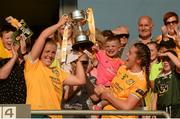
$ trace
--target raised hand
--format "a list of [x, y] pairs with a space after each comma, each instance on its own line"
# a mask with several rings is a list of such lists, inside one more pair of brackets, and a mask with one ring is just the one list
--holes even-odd
[[22, 54], [25, 54], [26, 52], [26, 38], [22, 36], [21, 35], [20, 42], [20, 49]]
[[169, 52], [164, 52], [166, 53], [158, 53], [158, 57], [162, 57], [167, 56], [167, 53]]
[[168, 31], [166, 26], [164, 24], [161, 28], [161, 31], [164, 36], [167, 36], [168, 35]]
[[59, 19], [58, 23], [60, 26], [64, 25], [69, 19], [68, 15], [64, 15]]
[[176, 36], [175, 37], [176, 41], [180, 42], [180, 33], [179, 28], [180, 24], [178, 24], [176, 28], [175, 26], [175, 30]]
[[17, 58], [18, 56], [18, 51], [20, 46], [16, 44], [13, 44], [11, 45], [12, 49], [13, 58]]

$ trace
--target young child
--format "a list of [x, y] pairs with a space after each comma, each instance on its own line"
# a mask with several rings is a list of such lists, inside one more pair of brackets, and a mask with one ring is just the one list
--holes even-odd
[[107, 87], [109, 87], [111, 83], [112, 80], [116, 74], [118, 69], [120, 65], [124, 64], [122, 60], [118, 57], [118, 53], [120, 48], [120, 43], [119, 38], [118, 40], [115, 36], [107, 38], [106, 42], [105, 43], [105, 49], [103, 50], [96, 50], [96, 60], [98, 61], [97, 68], [97, 76], [96, 85], [103, 85]]
[[[110, 87], [112, 79], [113, 79], [116, 74], [119, 67], [120, 66], [125, 63], [118, 57], [118, 55], [120, 47], [120, 42], [118, 38], [113, 36], [107, 38], [105, 44], [105, 49], [103, 50], [99, 50], [95, 49], [96, 51], [96, 59], [98, 63], [97, 66], [97, 72], [96, 81], [96, 85], [102, 85], [108, 88]], [[94, 111], [95, 110], [99, 110], [101, 108], [101, 104], [99, 104], [104, 102], [103, 101], [97, 104], [97, 106], [95, 105], [92, 107]], [[91, 95], [92, 100], [97, 100], [96, 97], [96, 95]]]
[[151, 87], [149, 91], [147, 93], [144, 99], [145, 99], [144, 109], [147, 110], [152, 110], [152, 105], [154, 93], [153, 92], [154, 84], [154, 80], [158, 77], [162, 70], [162, 62], [160, 61], [158, 56], [159, 46], [156, 42], [152, 41], [148, 43], [147, 46], [149, 47], [151, 54], [151, 58], [149, 72], [149, 78], [151, 83]]
[[180, 79], [179, 81], [180, 77], [178, 70], [179, 68], [180, 70], [180, 62], [178, 58], [177, 59], [177, 55], [174, 51], [170, 51], [170, 50], [166, 52], [158, 55], [162, 57], [163, 67], [163, 69], [160, 75], [155, 80], [154, 90], [155, 94], [154, 98], [153, 107], [154, 110], [161, 110], [166, 111], [170, 113], [171, 118], [179, 118], [180, 116]]

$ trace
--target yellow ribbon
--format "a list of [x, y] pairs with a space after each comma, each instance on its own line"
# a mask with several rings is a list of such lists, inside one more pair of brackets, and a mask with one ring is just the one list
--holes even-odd
[[68, 34], [68, 27], [70, 26], [66, 25], [65, 26], [63, 36], [62, 44], [61, 51], [61, 63], [66, 62], [67, 54], [67, 48]]
[[92, 42], [95, 43], [96, 43], [95, 32], [95, 23], [94, 19], [93, 10], [92, 8], [88, 8], [87, 11], [88, 18], [87, 19], [89, 28], [90, 34], [89, 36]]
[[7, 17], [6, 19], [4, 19], [14, 27], [17, 29], [18, 29], [22, 26], [20, 22], [15, 18], [14, 18], [11, 16]]

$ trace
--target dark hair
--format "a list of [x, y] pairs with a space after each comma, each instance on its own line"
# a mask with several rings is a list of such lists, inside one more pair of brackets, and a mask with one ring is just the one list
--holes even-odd
[[165, 40], [161, 40], [160, 45], [159, 43], [160, 48], [163, 47], [165, 47], [167, 49], [171, 49], [176, 47], [176, 44], [172, 38], [168, 38], [170, 39], [166, 41]]
[[178, 23], [179, 21], [178, 15], [174, 12], [171, 11], [166, 13], [165, 14], [163, 17], [163, 21], [165, 25], [167, 21], [167, 19], [169, 19], [171, 17], [175, 17], [177, 20]]
[[11, 31], [13, 32], [16, 31], [16, 28], [15, 28], [8, 24], [4, 25], [3, 25], [0, 31], [0, 37], [2, 37], [4, 33], [7, 33]]
[[135, 43], [134, 45], [137, 49], [137, 53], [136, 51], [137, 56], [141, 61], [140, 66], [145, 68], [146, 78], [147, 86], [148, 91], [150, 87], [149, 73], [150, 63], [150, 51], [147, 45], [146, 45], [142, 43]]

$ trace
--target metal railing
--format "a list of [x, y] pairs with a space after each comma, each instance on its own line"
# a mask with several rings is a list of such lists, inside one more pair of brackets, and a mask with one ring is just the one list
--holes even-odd
[[122, 110], [112, 110], [114, 111], [109, 110], [105, 111], [106, 110], [100, 111], [84, 110], [33, 110], [32, 109], [31, 114], [36, 115], [42, 114], [43, 115], [126, 115], [131, 116], [129, 115], [137, 116], [141, 115], [142, 116], [164, 116], [166, 118], [170, 119], [170, 117], [168, 113], [164, 111], [153, 111], [137, 110], [126, 111]]

